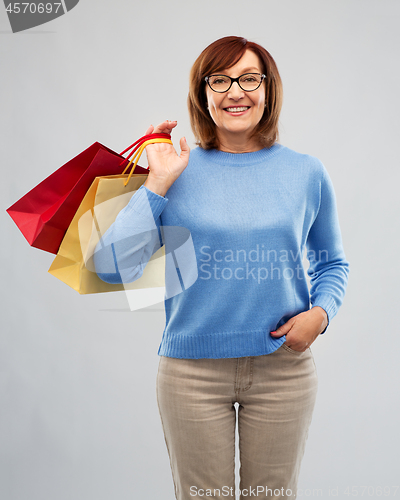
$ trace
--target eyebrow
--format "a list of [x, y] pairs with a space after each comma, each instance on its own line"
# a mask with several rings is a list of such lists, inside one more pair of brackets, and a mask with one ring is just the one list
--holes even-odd
[[[251, 72], [255, 72], [253, 71], [251, 70], [255, 70], [257, 73], [261, 71], [258, 68], [254, 67], [248, 67], [243, 69], [241, 74], [245, 74]], [[214, 74], [221, 74], [223, 73], [219, 73], [215, 72]], [[230, 69], [229, 67], [228, 69]]]
[[259, 71], [259, 69], [255, 67], [248, 67], [250, 68], [245, 68], [243, 71], [244, 73], [251, 72], [251, 70], [255, 70]]

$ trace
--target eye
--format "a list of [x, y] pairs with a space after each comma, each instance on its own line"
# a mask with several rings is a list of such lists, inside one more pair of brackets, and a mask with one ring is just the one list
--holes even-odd
[[252, 75], [246, 75], [241, 78], [242, 81], [251, 82], [258, 82], [258, 78], [257, 80], [256, 76]]
[[225, 77], [221, 76], [210, 77], [210, 83], [213, 85], [217, 85], [226, 84], [228, 81], [229, 80]]

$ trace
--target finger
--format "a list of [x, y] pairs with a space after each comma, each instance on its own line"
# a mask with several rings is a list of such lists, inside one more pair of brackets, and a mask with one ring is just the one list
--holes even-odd
[[172, 131], [175, 126], [176, 128], [177, 122], [178, 121], [172, 121], [166, 120], [163, 125], [164, 125], [164, 127], [163, 132], [166, 133], [171, 134]]
[[272, 336], [277, 338], [287, 334], [292, 328], [294, 324], [294, 319], [292, 318], [290, 318], [287, 322], [280, 326], [276, 331], [270, 332], [270, 333]]
[[185, 137], [182, 137], [180, 140], [180, 145], [181, 151], [180, 158], [187, 163], [189, 159], [190, 153], [190, 148], [188, 145]]
[[274, 331], [270, 332], [270, 335], [276, 338], [278, 338], [286, 334], [278, 330], [276, 331]]
[[294, 332], [293, 328], [286, 337], [286, 342], [285, 342], [287, 345], [295, 350], [301, 351], [305, 351], [312, 343], [314, 341], [305, 335], [298, 332]]
[[150, 126], [147, 130], [145, 134], [146, 135], [152, 134], [154, 129], [154, 127], [155, 126], [151, 125]]
[[165, 120], [165, 121], [155, 127], [153, 133], [164, 133], [171, 134], [173, 128], [176, 127], [177, 123], [176, 119], [175, 121], [173, 121]]

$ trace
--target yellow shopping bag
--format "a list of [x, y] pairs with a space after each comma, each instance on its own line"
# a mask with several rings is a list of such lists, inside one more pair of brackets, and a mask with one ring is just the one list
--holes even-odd
[[147, 179], [147, 174], [133, 174], [134, 169], [141, 154], [148, 144], [158, 142], [167, 142], [173, 144], [169, 139], [152, 139], [143, 144], [132, 159], [125, 170], [129, 168], [135, 158], [135, 162], [129, 175], [127, 174], [96, 177], [81, 203], [67, 231], [56, 256], [50, 268], [49, 272], [81, 294], [159, 287], [165, 287], [165, 247], [163, 246], [154, 253], [148, 262], [141, 277], [132, 283], [116, 284], [110, 284], [103, 281], [99, 278], [95, 271], [92, 258], [96, 247], [107, 230], [115, 220], [118, 214], [129, 202], [133, 195]]

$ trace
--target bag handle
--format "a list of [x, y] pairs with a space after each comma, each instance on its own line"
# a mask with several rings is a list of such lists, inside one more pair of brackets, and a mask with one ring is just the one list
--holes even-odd
[[[126, 159], [127, 159], [139, 148], [141, 144], [147, 140], [149, 140], [152, 138], [162, 138], [171, 139], [171, 135], [170, 134], [162, 133], [158, 133], [154, 134], [149, 134], [142, 137], [136, 141], [131, 145], [119, 154], [121, 156], [134, 147], [134, 148], [129, 154]], [[122, 161], [121, 164], [123, 163]]]
[[[136, 147], [137, 150], [126, 167], [122, 173], [124, 175], [134, 160], [133, 165], [127, 179], [124, 183], [126, 187], [135, 169], [139, 159], [144, 150], [147, 145], [155, 143], [166, 143], [173, 144], [170, 138], [151, 138], [144, 141], [141, 145]], [[153, 134], [156, 135], [158, 134]]]

